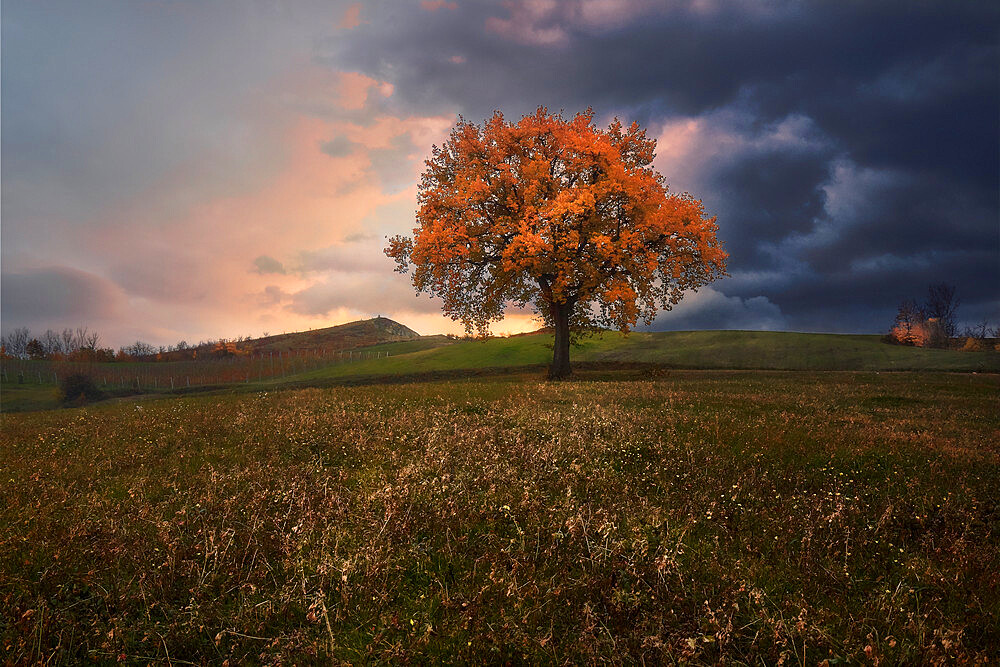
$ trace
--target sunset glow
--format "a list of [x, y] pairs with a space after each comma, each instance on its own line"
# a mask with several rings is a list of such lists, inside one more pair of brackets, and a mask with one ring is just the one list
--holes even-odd
[[[574, 1], [554, 2], [299, 3], [283, 8], [110, 3], [85, 10], [73, 4], [6, 3], [3, 21], [3, 326], [39, 329], [84, 325], [100, 331], [108, 346], [140, 339], [160, 343], [317, 328], [383, 313], [423, 333], [460, 332], [462, 326], [440, 315], [440, 301], [418, 296], [382, 253], [386, 237], [413, 229], [417, 180], [433, 145], [444, 139], [460, 115], [478, 122], [498, 108], [512, 119], [541, 105], [574, 113], [591, 105], [603, 126], [615, 116], [644, 123], [658, 143], [655, 165], [675, 191], [689, 190], [704, 200], [730, 255], [729, 277], [660, 316], [653, 329], [734, 328], [869, 332], [879, 330], [910, 287], [945, 280], [957, 283], [967, 321], [991, 317], [998, 311], [996, 213], [996, 142], [995, 42], [974, 12], [844, 8], [746, 4]], [[815, 44], [799, 42], [794, 60], [739, 47], [766, 33], [774, 44], [837, 22], [876, 26], [891, 19], [895, 29], [926, 45], [920, 52], [860, 42], [844, 30]], [[718, 57], [690, 51], [681, 33], [705, 40], [729, 34]], [[519, 333], [539, 326], [529, 313], [513, 313], [494, 330]], [[936, 111], [961, 102], [967, 110], [961, 122], [942, 128]], [[831, 62], [827, 55], [861, 49], [865, 66]], [[855, 111], [844, 110], [840, 98], [854, 99]], [[797, 88], [773, 87], [794, 78]]]

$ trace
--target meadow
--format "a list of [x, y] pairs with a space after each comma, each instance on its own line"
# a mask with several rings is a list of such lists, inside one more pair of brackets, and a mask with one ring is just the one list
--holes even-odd
[[[690, 331], [686, 332], [603, 332], [580, 338], [571, 350], [571, 361], [607, 366], [644, 364], [667, 369], [887, 371], [941, 371], [1000, 372], [1000, 352], [993, 350], [969, 352], [959, 350], [920, 348], [887, 344], [878, 335], [851, 335], [781, 332], [733, 331]], [[321, 367], [285, 377], [284, 381], [295, 382], [332, 378], [392, 376], [478, 369], [540, 368], [552, 361], [552, 336], [548, 334], [528, 334], [510, 337], [432, 344], [421, 340], [372, 346], [376, 357], [348, 364]], [[380, 350], [389, 351], [388, 357], [378, 356]]]
[[537, 373], [444, 382], [276, 390], [109, 403], [69, 410], [0, 415], [0, 662], [282, 663], [389, 662], [674, 663], [794, 664], [991, 662], [1000, 643], [1000, 378], [994, 374], [837, 372], [657, 371], [580, 372], [575, 382], [545, 383]]
[[[107, 398], [214, 391], [223, 388], [260, 391], [279, 387], [398, 382], [434, 378], [500, 374], [544, 368], [552, 359], [552, 334], [539, 333], [477, 340], [458, 340], [440, 335], [382, 342], [348, 349], [339, 347], [356, 339], [348, 337], [333, 338], [329, 332], [366, 335], [362, 342], [377, 340], [381, 328], [402, 327], [388, 319], [380, 318], [317, 331], [271, 337], [250, 342], [254, 347], [251, 353], [228, 358], [149, 362], [83, 363], [0, 359], [0, 410], [7, 412], [51, 409], [61, 406], [57, 379], [73, 373], [87, 373]], [[883, 343], [880, 336], [748, 331], [691, 331], [687, 332], [633, 332], [627, 335], [606, 331], [579, 339], [572, 349], [572, 362], [587, 368], [713, 369], [1000, 372], [1000, 351], [917, 348]], [[314, 347], [298, 349], [270, 349], [284, 340]]]

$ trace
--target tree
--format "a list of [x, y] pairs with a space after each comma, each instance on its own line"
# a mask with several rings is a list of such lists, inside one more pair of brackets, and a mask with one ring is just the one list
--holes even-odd
[[94, 332], [89, 332], [88, 327], [77, 327], [74, 339], [74, 351], [84, 349], [96, 350], [100, 338], [98, 333]]
[[888, 337], [899, 344], [908, 345], [923, 346], [923, 338], [920, 326], [926, 318], [923, 312], [913, 299], [909, 299], [901, 302]]
[[966, 326], [964, 333], [964, 337], [971, 338], [981, 341], [985, 341], [988, 339], [997, 337], [1000, 333], [1000, 327], [991, 327], [989, 321], [985, 319], [974, 326]]
[[914, 300], [910, 299], [902, 302], [899, 307], [892, 327], [888, 336], [889, 340], [900, 344], [921, 347], [946, 347], [948, 338], [943, 325], [936, 317], [928, 317], [922, 307], [918, 306]]
[[77, 347], [74, 333], [72, 329], [65, 328], [61, 335], [61, 341], [62, 343], [60, 351], [64, 356], [69, 354], [74, 351]]
[[136, 342], [130, 345], [120, 348], [116, 357], [121, 360], [139, 360], [151, 357], [155, 354], [155, 348], [151, 345], [145, 342], [137, 340]]
[[717, 239], [715, 218], [706, 217], [702, 203], [689, 195], [669, 193], [662, 176], [651, 166], [656, 144], [636, 123], [626, 128], [616, 119], [605, 131], [595, 126], [591, 109], [567, 120], [542, 108], [513, 124], [498, 111], [480, 126], [460, 118], [443, 147], [434, 147], [419, 186], [419, 210], [412, 238], [399, 236], [390, 239], [385, 253], [397, 261], [396, 271], [408, 273], [412, 263], [414, 288], [442, 298], [444, 313], [464, 324], [468, 333], [488, 334], [490, 322], [501, 320], [507, 305], [531, 306], [555, 332], [551, 379], [570, 375], [569, 346], [573, 335], [603, 326], [628, 331], [641, 318], [649, 324], [659, 308], [669, 310], [685, 293], [724, 275], [726, 256]]
[[25, 351], [29, 358], [33, 360], [43, 360], [47, 357], [46, 349], [38, 339], [33, 338], [26, 344]]
[[24, 327], [16, 328], [7, 335], [3, 337], [2, 342], [8, 355], [15, 358], [23, 358], [27, 355], [26, 348], [27, 344], [31, 338], [29, 329]]
[[62, 339], [58, 333], [48, 328], [43, 335], [40, 342], [44, 349], [46, 358], [57, 358], [61, 357], [62, 351]]
[[952, 338], [958, 335], [958, 327], [956, 319], [957, 307], [961, 301], [955, 297], [956, 290], [954, 286], [947, 283], [929, 284], [928, 291], [928, 298], [923, 307], [924, 314], [929, 319], [934, 318], [939, 322], [947, 338]]

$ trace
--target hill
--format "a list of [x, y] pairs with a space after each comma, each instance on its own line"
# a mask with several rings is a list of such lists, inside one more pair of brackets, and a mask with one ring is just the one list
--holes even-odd
[[[327, 354], [337, 351], [345, 351], [389, 342], [419, 340], [421, 336], [416, 332], [393, 320], [379, 316], [368, 320], [361, 320], [319, 329], [273, 335], [255, 339], [219, 340], [179, 350], [173, 350], [156, 355], [156, 361], [184, 361], [199, 358], [208, 358], [235, 354], [252, 355], [283, 352], [295, 352], [309, 354]], [[152, 356], [141, 360], [153, 360]]]
[[325, 328], [270, 336], [244, 342], [245, 346], [254, 353], [296, 350], [311, 351], [326, 349], [345, 350], [391, 342], [414, 340], [422, 337], [417, 332], [393, 320], [379, 316], [368, 320], [362, 320]]

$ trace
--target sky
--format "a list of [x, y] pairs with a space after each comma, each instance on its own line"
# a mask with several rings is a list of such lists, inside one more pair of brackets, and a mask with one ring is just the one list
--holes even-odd
[[[658, 142], [655, 165], [675, 192], [690, 191], [717, 219], [731, 274], [656, 317], [651, 330], [752, 329], [872, 333], [887, 331], [900, 300], [924, 298], [931, 282], [956, 286], [961, 323], [1000, 322], [1000, 4], [974, 1], [563, 0], [392, 0], [364, 2], [156, 0], [88, 3], [4, 0], [0, 14], [2, 147], [0, 229], [0, 329], [86, 327], [101, 333], [101, 345], [117, 347], [139, 339], [157, 345], [317, 328], [378, 315], [390, 317], [424, 334], [461, 331], [461, 325], [441, 316], [439, 301], [420, 295], [381, 252], [386, 236], [409, 233], [415, 224], [416, 184], [432, 146], [443, 142], [459, 115], [478, 123], [498, 109], [513, 121], [542, 105], [571, 115], [591, 106], [603, 126], [616, 117], [641, 123]], [[516, 312], [493, 328], [502, 334], [538, 328], [530, 316]]]

